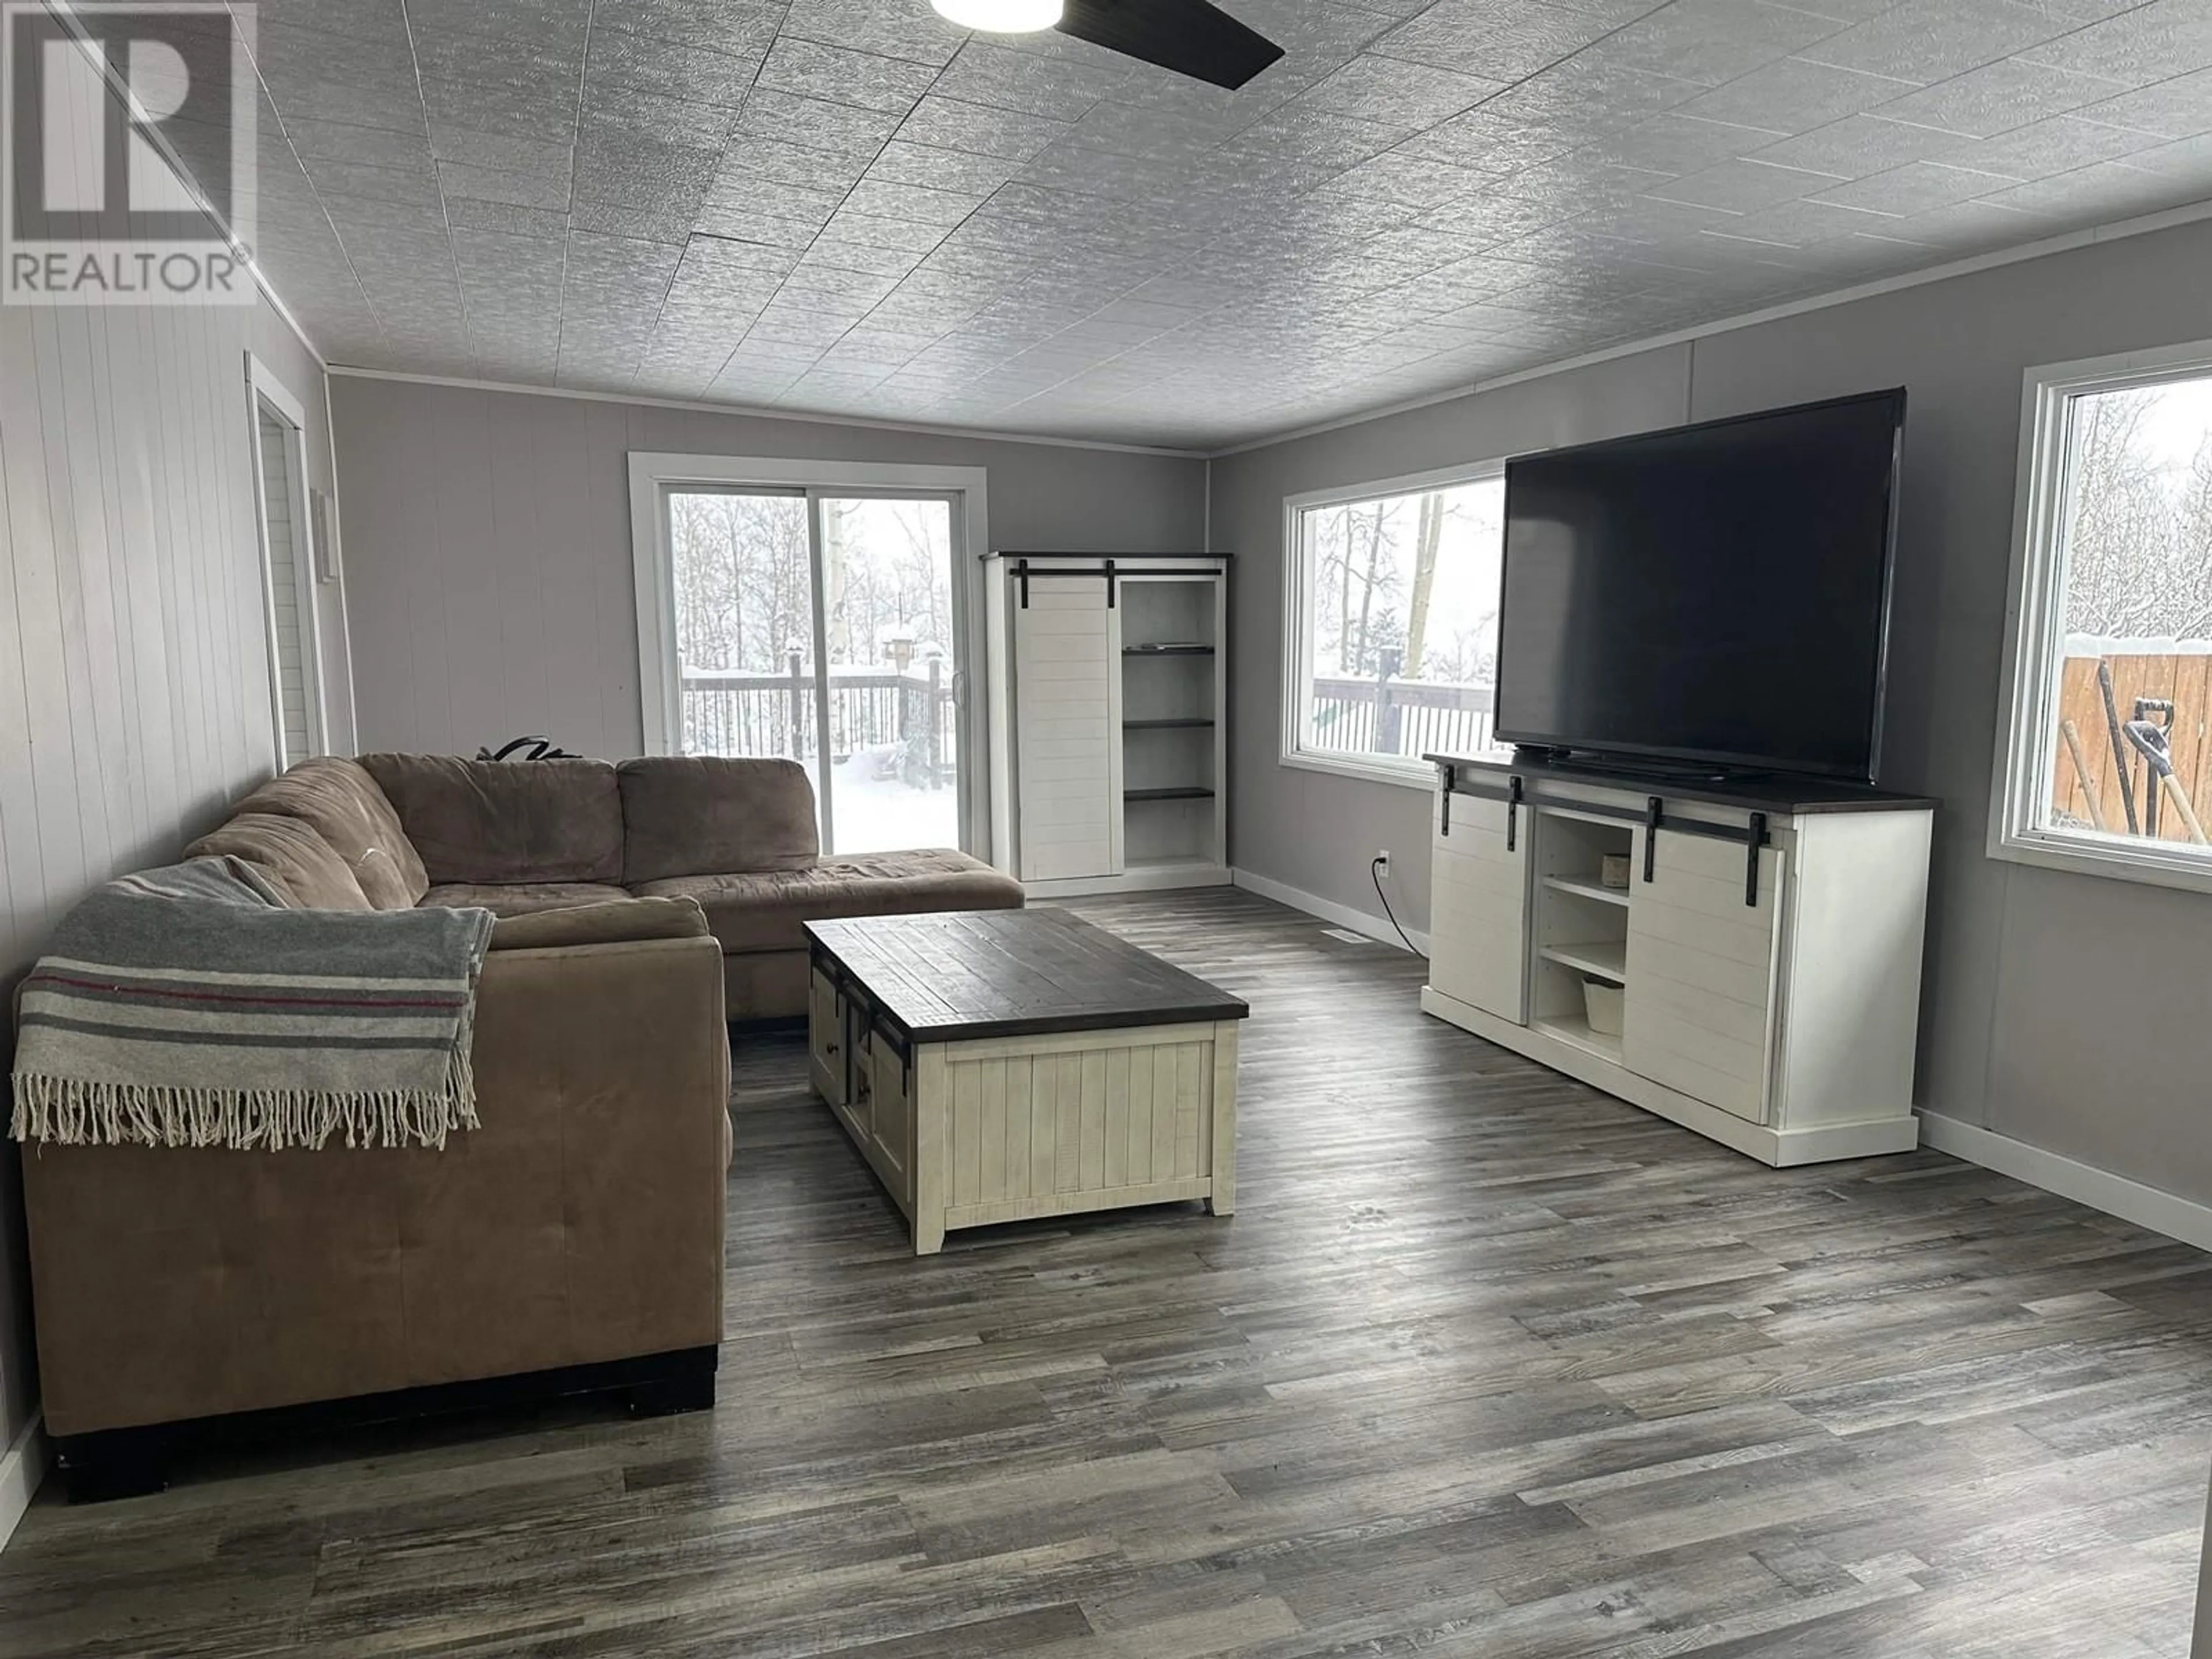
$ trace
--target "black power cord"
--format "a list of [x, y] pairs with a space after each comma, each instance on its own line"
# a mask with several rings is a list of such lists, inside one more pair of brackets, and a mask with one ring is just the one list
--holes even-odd
[[1387, 916], [1410, 952], [1425, 960], [1425, 955], [1417, 948], [1396, 918], [1381, 882], [1381, 868], [1384, 861], [1382, 855], [1379, 854], [1370, 860], [1370, 878]]

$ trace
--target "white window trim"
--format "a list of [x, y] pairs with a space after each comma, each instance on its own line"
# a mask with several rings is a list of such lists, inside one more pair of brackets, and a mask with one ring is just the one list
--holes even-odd
[[284, 721], [273, 566], [266, 515], [266, 493], [258, 422], [260, 407], [264, 402], [290, 428], [287, 445], [296, 488], [288, 492], [294, 554], [295, 601], [301, 611], [301, 666], [310, 755], [323, 756], [331, 752], [323, 668], [315, 545], [309, 511], [306, 441], [307, 426], [305, 406], [261, 358], [249, 351], [246, 356], [246, 378], [249, 391], [246, 412], [255, 532], [263, 585], [263, 611], [272, 712], [271, 758], [283, 758]]
[[730, 489], [850, 490], [857, 495], [908, 492], [951, 496], [956, 503], [953, 549], [955, 604], [963, 611], [963, 667], [955, 677], [955, 703], [961, 724], [963, 817], [969, 847], [987, 860], [991, 855], [989, 814], [980, 805], [991, 799], [988, 750], [975, 710], [983, 705], [971, 693], [985, 689], [981, 561], [988, 550], [987, 468], [927, 465], [756, 458], [632, 451], [629, 455], [633, 560], [638, 634], [643, 753], [674, 754], [681, 724], [672, 550], [662, 501], [668, 488], [691, 485]]
[[1306, 663], [1310, 659], [1310, 588], [1301, 531], [1301, 516], [1310, 509], [1481, 483], [1502, 477], [1506, 462], [1502, 459], [1291, 495], [1284, 498], [1283, 655], [1279, 757], [1281, 766], [1430, 792], [1435, 787], [1436, 768], [1417, 758], [1401, 759], [1306, 750], [1302, 748]]
[[1993, 859], [2183, 890], [2212, 892], [2212, 854], [2149, 841], [2101, 842], [2083, 835], [2043, 828], [2037, 822], [2050, 797], [2054, 761], [2055, 714], [2063, 631], [2064, 553], [2059, 537], [2068, 459], [2067, 401], [2082, 394], [2212, 374], [2212, 341], [2030, 368], [2023, 376], [2016, 499], [1996, 764], [1987, 849]]

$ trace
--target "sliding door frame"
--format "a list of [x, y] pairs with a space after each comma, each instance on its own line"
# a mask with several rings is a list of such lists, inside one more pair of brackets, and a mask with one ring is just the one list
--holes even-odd
[[309, 757], [331, 753], [323, 672], [316, 561], [320, 550], [313, 543], [306, 452], [307, 416], [304, 404], [260, 358], [250, 352], [246, 355], [246, 407], [255, 526], [263, 587], [263, 619], [268, 659], [272, 719], [272, 757], [279, 771], [302, 757], [286, 754], [282, 662], [271, 532], [267, 508], [267, 476], [258, 421], [265, 410], [284, 428], [287, 530], [291, 551], [293, 596], [301, 637], [301, 669]]
[[823, 500], [941, 498], [950, 503], [952, 600], [960, 632], [961, 660], [953, 687], [960, 758], [958, 808], [964, 846], [988, 860], [993, 855], [988, 804], [991, 798], [988, 750], [981, 732], [989, 690], [986, 684], [981, 562], [989, 549], [986, 468], [631, 452], [629, 456], [633, 557], [638, 629], [642, 752], [656, 756], [681, 752], [681, 690], [668, 497], [687, 490], [803, 496], [806, 501], [815, 674], [815, 713], [823, 783], [817, 805], [823, 848], [834, 847], [834, 798], [827, 744], [830, 726], [822, 515]]

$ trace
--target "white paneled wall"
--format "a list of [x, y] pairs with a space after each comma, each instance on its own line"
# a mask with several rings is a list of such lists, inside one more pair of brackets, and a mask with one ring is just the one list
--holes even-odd
[[[271, 769], [274, 749], [245, 365], [248, 346], [283, 360], [298, 395], [320, 414], [321, 371], [273, 314], [259, 309], [153, 307], [0, 309], [0, 987], [9, 986], [39, 952], [55, 921], [89, 888], [117, 873], [167, 860]], [[21, 1262], [0, 1263], [0, 1451], [27, 1418], [33, 1390], [22, 1328]], [[13, 1170], [0, 1171], [0, 1249], [14, 1255], [19, 1192]], [[327, 447], [319, 430], [310, 436], [312, 460], [327, 479]]]

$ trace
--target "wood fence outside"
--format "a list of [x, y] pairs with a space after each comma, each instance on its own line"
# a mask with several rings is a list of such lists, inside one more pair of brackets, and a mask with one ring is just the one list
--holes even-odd
[[[2212, 654], [2114, 654], [2104, 658], [2069, 656], [2063, 662], [2060, 714], [2076, 726], [2088, 775], [2078, 772], [2062, 732], [2053, 734], [2057, 750], [2053, 771], [2055, 808], [2086, 825], [2093, 821], [2089, 799], [2093, 793], [2108, 830], [2124, 834], [2128, 823], [2096, 667], [2100, 659], [2111, 665], [2117, 714], [2123, 723], [2131, 720], [2138, 697], [2171, 702], [2175, 710], [2169, 738], [2175, 775], [2203, 818], [2212, 799]], [[2186, 842], [2189, 834], [2170, 797], [2160, 806], [2158, 839]], [[2139, 817], [2144, 808], [2147, 770], [2142, 758], [2122, 739]]]

